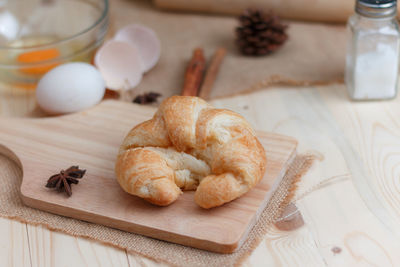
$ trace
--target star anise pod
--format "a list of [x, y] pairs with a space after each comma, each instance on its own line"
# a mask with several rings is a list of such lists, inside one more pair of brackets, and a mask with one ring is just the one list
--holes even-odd
[[160, 98], [161, 94], [154, 92], [148, 92], [150, 93], [145, 93], [141, 95], [136, 96], [133, 102], [139, 104], [150, 104], [156, 102], [159, 96]]
[[60, 192], [65, 191], [69, 198], [72, 195], [71, 184], [78, 184], [79, 182], [78, 178], [79, 179], [83, 177], [86, 171], [87, 170], [83, 170], [79, 169], [79, 166], [72, 166], [65, 170], [61, 170], [60, 173], [53, 175], [49, 178], [47, 182], [46, 187], [51, 188], [55, 188]]

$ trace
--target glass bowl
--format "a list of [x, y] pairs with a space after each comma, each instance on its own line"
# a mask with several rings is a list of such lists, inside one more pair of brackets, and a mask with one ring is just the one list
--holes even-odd
[[35, 89], [38, 80], [49, 70], [60, 64], [73, 61], [92, 62], [96, 48], [103, 42], [108, 26], [108, 13], [109, 7], [108, 0], [0, 0], [0, 90], [13, 90], [13, 95], [17, 94], [17, 90]]

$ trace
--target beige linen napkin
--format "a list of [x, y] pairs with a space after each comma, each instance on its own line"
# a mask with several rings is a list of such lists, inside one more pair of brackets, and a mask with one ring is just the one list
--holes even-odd
[[250, 57], [239, 54], [235, 46], [235, 38], [234, 29], [237, 25], [237, 20], [231, 17], [165, 12], [155, 9], [150, 1], [130, 1], [116, 0], [111, 2], [112, 35], [118, 29], [130, 23], [139, 23], [154, 29], [161, 41], [161, 58], [157, 65], [144, 76], [142, 81], [135, 90], [139, 93], [151, 91], [159, 92], [166, 97], [175, 94], [179, 94], [182, 88], [185, 69], [195, 47], [203, 47], [208, 59], [218, 47], [227, 47], [227, 53], [212, 91], [211, 98], [233, 95], [273, 84], [295, 85], [326, 84], [343, 80], [345, 57], [346, 36], [344, 25], [330, 25], [310, 23], [289, 22], [289, 39], [285, 45], [275, 53], [264, 57]]

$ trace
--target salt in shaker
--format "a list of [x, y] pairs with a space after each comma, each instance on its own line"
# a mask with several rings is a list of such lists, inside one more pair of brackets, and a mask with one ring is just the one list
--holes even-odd
[[357, 0], [356, 5], [356, 13], [348, 20], [348, 29], [349, 35], [347, 48], [345, 80], [350, 97], [354, 100], [374, 100], [395, 98], [397, 91], [400, 35], [399, 30], [399, 26], [396, 19], [397, 10], [396, 5], [396, 0]]

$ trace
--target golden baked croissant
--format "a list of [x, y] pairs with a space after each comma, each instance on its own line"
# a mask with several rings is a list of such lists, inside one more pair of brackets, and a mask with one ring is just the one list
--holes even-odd
[[129, 132], [121, 145], [115, 168], [117, 178], [120, 185], [126, 192], [140, 197], [154, 204], [162, 206], [168, 205], [175, 201], [184, 190], [195, 190], [195, 203], [204, 208], [210, 208], [222, 205], [239, 197], [250, 190], [264, 175], [266, 163], [266, 158], [264, 149], [257, 139], [253, 130], [244, 118], [238, 114], [224, 109], [216, 109], [200, 98], [187, 96], [174, 96], [163, 101], [153, 118], [138, 125]]

